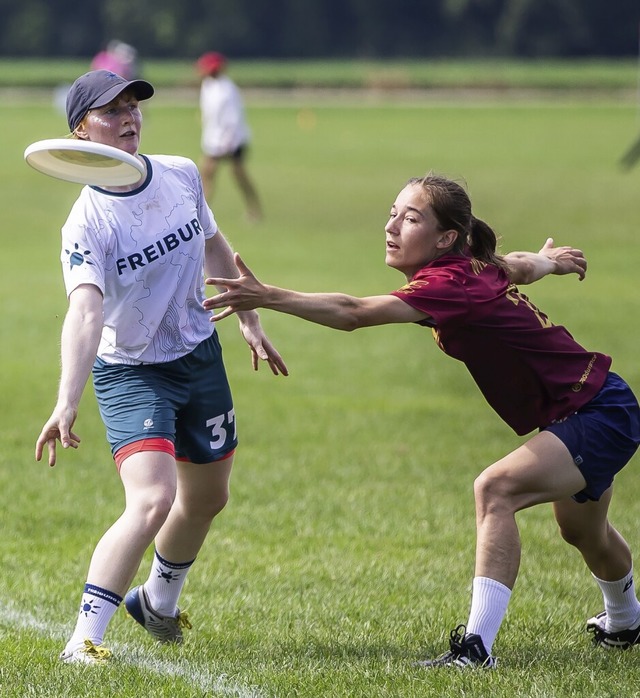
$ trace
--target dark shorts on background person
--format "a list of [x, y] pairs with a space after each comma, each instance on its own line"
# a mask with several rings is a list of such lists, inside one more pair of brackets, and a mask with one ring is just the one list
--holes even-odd
[[178, 359], [165, 363], [133, 365], [109, 364], [98, 358], [93, 366], [93, 382], [100, 412], [107, 430], [107, 436], [113, 455], [122, 447], [143, 439], [166, 438], [175, 443], [176, 457], [196, 463], [205, 463], [222, 459], [237, 447], [236, 423], [232, 397], [222, 358], [222, 352], [216, 331], [211, 337], [201, 343], [190, 353]]
[[574, 500], [581, 503], [591, 500], [597, 501], [612, 484], [614, 476], [630, 461], [640, 444], [640, 410], [637, 399], [626, 382], [615, 373], [610, 372], [601, 390], [592, 400], [575, 413], [564, 420], [550, 425], [542, 430], [552, 432], [565, 444], [587, 483], [584, 489], [573, 496]]
[[248, 148], [248, 144], [245, 143], [240, 145], [234, 150], [224, 154], [215, 156], [209, 156], [216, 160], [225, 160], [240, 161], [244, 160], [247, 154]]

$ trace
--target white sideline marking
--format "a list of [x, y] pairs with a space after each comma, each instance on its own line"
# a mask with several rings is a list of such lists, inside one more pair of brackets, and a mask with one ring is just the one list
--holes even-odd
[[[151, 658], [138, 647], [133, 648], [123, 642], [108, 645], [119, 652], [118, 661], [157, 674], [184, 678], [204, 691], [213, 691], [217, 694], [239, 698], [265, 698], [265, 694], [257, 688], [242, 686], [228, 679], [224, 674], [216, 676], [205, 667], [199, 667], [190, 660], [174, 661]], [[37, 618], [30, 613], [19, 610], [11, 603], [0, 601], [0, 625], [12, 626], [18, 629], [35, 631], [39, 634], [57, 639], [63, 639], [67, 636], [65, 630], [59, 626]]]

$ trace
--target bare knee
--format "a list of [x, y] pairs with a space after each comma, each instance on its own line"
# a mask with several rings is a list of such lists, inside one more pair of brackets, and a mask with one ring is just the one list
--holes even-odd
[[137, 496], [133, 501], [127, 501], [126, 512], [131, 515], [137, 520], [137, 524], [141, 529], [146, 530], [154, 535], [161, 528], [168, 516], [174, 502], [175, 492], [167, 489], [159, 489]]
[[584, 546], [586, 539], [585, 531], [577, 527], [570, 525], [565, 525], [559, 524], [559, 531], [562, 538], [565, 542], [579, 549]]
[[511, 511], [509, 490], [503, 477], [498, 476], [489, 469], [487, 469], [478, 476], [474, 482], [474, 496], [477, 516], [481, 520], [485, 515], [501, 512]]
[[228, 487], [211, 494], [211, 496], [198, 507], [197, 510], [201, 518], [213, 520], [226, 506], [229, 500], [229, 491]]

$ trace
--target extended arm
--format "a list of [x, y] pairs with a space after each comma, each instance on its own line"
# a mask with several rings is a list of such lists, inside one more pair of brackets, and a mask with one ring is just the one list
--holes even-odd
[[582, 251], [568, 246], [554, 247], [554, 242], [552, 238], [548, 238], [541, 250], [537, 253], [527, 252], [511, 252], [503, 257], [509, 267], [511, 280], [517, 285], [524, 285], [532, 283], [549, 274], [562, 275], [576, 273], [581, 281], [585, 278], [587, 262]]
[[390, 295], [372, 296], [360, 298], [340, 293], [304, 293], [261, 283], [244, 263], [236, 253], [235, 263], [240, 274], [237, 278], [208, 278], [206, 284], [216, 285], [221, 290], [219, 294], [205, 301], [205, 308], [210, 309], [224, 309], [213, 318], [219, 320], [235, 312], [242, 312], [248, 309], [262, 307], [299, 317], [308, 321], [340, 330], [350, 331], [363, 327], [396, 323], [414, 322], [426, 319], [426, 315], [415, 310], [397, 297]]
[[94, 363], [103, 325], [103, 300], [101, 292], [96, 286], [86, 284], [78, 287], [71, 293], [61, 335], [61, 372], [57, 403], [49, 419], [44, 426], [37, 440], [35, 454], [36, 460], [41, 460], [45, 444], [48, 450], [48, 460], [50, 467], [56, 464], [56, 440], [59, 440], [64, 448], [72, 447], [77, 448], [80, 439], [72, 430], [77, 414], [80, 399]]
[[[241, 309], [238, 313], [240, 331], [251, 350], [253, 368], [257, 370], [260, 360], [267, 361], [274, 375], [288, 375], [288, 370], [283, 359], [271, 343], [262, 329], [258, 313], [254, 309], [257, 305], [250, 308]], [[239, 273], [234, 261], [234, 254], [229, 244], [220, 230], [215, 235], [207, 240], [205, 244], [205, 276], [235, 279]], [[212, 306], [206, 300], [204, 306], [209, 310]]]

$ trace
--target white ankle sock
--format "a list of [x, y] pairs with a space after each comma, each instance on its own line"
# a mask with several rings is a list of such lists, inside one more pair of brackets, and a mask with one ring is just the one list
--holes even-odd
[[177, 604], [188, 572], [195, 560], [185, 563], [173, 563], [162, 558], [156, 550], [148, 579], [144, 583], [144, 589], [151, 607], [158, 613], [165, 616], [175, 616], [177, 611]]
[[87, 583], [84, 588], [79, 614], [73, 633], [67, 644], [66, 648], [72, 651], [81, 646], [87, 638], [97, 645], [102, 644], [104, 634], [111, 619], [123, 599], [116, 594], [100, 587]]
[[619, 580], [615, 581], [608, 581], [602, 580], [593, 575], [602, 592], [607, 616], [605, 629], [610, 632], [635, 627], [640, 619], [640, 603], [637, 599], [633, 577], [633, 568], [629, 573]]
[[480, 636], [487, 651], [490, 655], [492, 646], [504, 617], [511, 595], [511, 590], [500, 582], [484, 577], [476, 577], [473, 581], [473, 588], [470, 615], [465, 631], [470, 634], [476, 634]]

